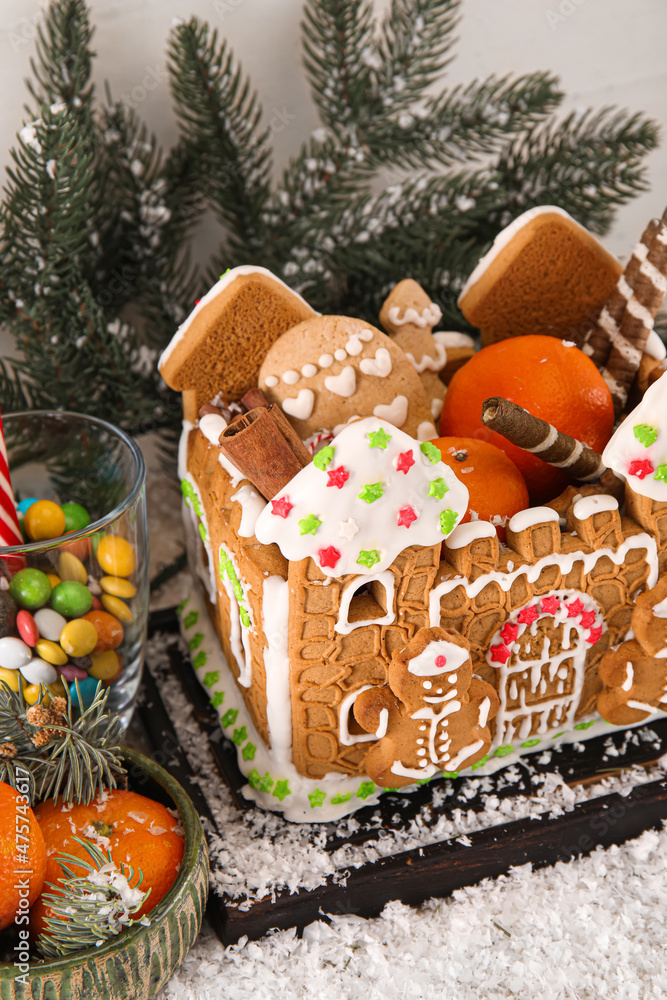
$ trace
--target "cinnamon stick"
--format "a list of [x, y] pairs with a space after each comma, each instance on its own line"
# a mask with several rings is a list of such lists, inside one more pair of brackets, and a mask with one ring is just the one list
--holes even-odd
[[486, 399], [483, 404], [481, 419], [486, 426], [504, 436], [512, 443], [532, 453], [549, 464], [562, 469], [571, 477], [583, 482], [598, 478], [605, 469], [601, 455], [579, 441], [559, 431], [552, 425], [531, 414], [516, 404], [502, 397], [497, 396]]
[[259, 387], [252, 387], [241, 399], [241, 404], [248, 411], [258, 407], [269, 407], [269, 401]]
[[236, 417], [220, 435], [219, 445], [223, 453], [267, 500], [271, 499], [303, 468], [313, 459], [278, 406], [272, 403], [267, 406], [260, 406]]

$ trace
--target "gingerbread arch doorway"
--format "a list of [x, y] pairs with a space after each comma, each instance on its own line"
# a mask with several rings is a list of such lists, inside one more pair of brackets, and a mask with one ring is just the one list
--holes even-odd
[[558, 729], [568, 729], [573, 725], [584, 683], [587, 654], [606, 628], [602, 609], [588, 594], [563, 589], [538, 598], [514, 612], [492, 639], [487, 656], [488, 662], [496, 670], [496, 685], [500, 701], [500, 708], [495, 721], [494, 746], [508, 745], [518, 740], [523, 743]]

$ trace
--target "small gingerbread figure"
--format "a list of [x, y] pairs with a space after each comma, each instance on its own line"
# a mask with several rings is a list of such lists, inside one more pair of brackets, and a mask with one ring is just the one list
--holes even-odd
[[365, 771], [375, 783], [384, 787], [399, 787], [432, 777], [439, 771], [456, 772], [473, 764], [485, 756], [492, 742], [488, 722], [498, 713], [499, 701], [496, 691], [490, 684], [473, 675], [468, 642], [458, 633], [436, 627], [420, 629], [406, 647], [394, 654], [389, 666], [387, 684], [367, 689], [357, 697], [354, 707], [355, 718], [364, 730], [378, 735], [378, 742], [371, 746], [365, 757]]
[[667, 658], [656, 658], [647, 654], [637, 640], [628, 640], [617, 648], [608, 650], [601, 659], [598, 672], [604, 686], [597, 698], [597, 707], [600, 715], [607, 721], [616, 726], [635, 725], [646, 720], [656, 713], [665, 711], [667, 704]]

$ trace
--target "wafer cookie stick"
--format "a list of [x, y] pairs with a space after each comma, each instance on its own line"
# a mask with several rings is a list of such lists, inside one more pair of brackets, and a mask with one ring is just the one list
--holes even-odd
[[503, 436], [512, 443], [534, 454], [547, 463], [563, 470], [571, 477], [583, 482], [598, 478], [605, 469], [601, 455], [579, 441], [559, 431], [552, 425], [534, 416], [516, 404], [502, 397], [497, 396], [486, 399], [483, 404], [481, 418], [485, 425]]
[[632, 295], [642, 264], [645, 260], [650, 246], [661, 225], [660, 220], [655, 218], [650, 221], [617, 283], [615, 287], [601, 311], [596, 323], [583, 344], [582, 349], [600, 369], [606, 364], [611, 346], [619, 332], [622, 319], [628, 302]]

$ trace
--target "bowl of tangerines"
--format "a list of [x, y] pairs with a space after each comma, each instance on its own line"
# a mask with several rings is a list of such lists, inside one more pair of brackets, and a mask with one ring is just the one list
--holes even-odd
[[106, 715], [106, 693], [100, 685], [91, 705], [76, 705], [76, 685], [63, 697], [53, 697], [44, 688], [36, 704], [28, 705], [21, 694], [0, 681], [0, 1000], [16, 1000], [59, 997], [75, 1000], [138, 1000], [158, 993], [185, 956], [199, 931], [208, 892], [208, 858], [200, 820], [186, 792], [165, 770], [146, 757], [120, 746], [120, 724]]

